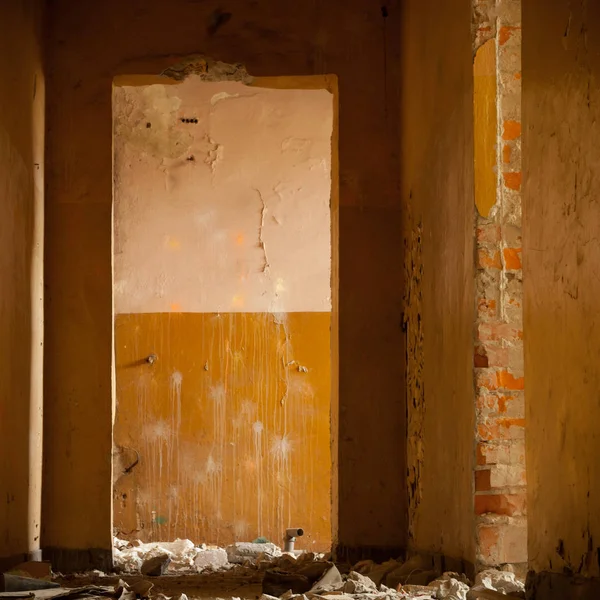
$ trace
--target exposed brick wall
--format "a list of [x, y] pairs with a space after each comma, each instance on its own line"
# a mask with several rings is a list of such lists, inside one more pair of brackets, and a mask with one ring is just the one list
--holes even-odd
[[475, 58], [487, 41], [492, 40], [495, 47], [495, 96], [492, 100], [497, 117], [497, 135], [490, 142], [490, 151], [495, 153], [497, 184], [492, 209], [481, 215], [480, 202], [476, 214], [477, 260], [476, 281], [475, 381], [476, 401], [476, 470], [474, 476], [475, 501], [474, 506], [477, 523], [477, 560], [483, 564], [521, 563], [527, 560], [526, 520], [525, 425], [522, 312], [521, 211], [521, 79], [520, 65], [521, 43], [520, 0], [473, 0], [473, 41]]

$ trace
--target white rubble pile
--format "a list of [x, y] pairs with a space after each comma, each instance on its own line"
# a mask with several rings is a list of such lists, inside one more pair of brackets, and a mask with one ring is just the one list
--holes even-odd
[[[296, 554], [283, 553], [280, 547], [270, 542], [237, 542], [225, 548], [204, 545], [197, 546], [190, 540], [177, 539], [173, 542], [129, 542], [115, 537], [113, 541], [114, 549], [114, 567], [124, 573], [140, 573], [143, 563], [160, 556], [167, 556], [170, 560], [166, 572], [174, 573], [228, 570], [240, 565], [264, 569], [277, 566], [284, 560], [296, 562]], [[321, 561], [325, 555], [309, 552], [301, 552], [302, 562]]]
[[178, 539], [173, 542], [167, 542], [145, 543], [139, 542], [132, 544], [114, 537], [114, 566], [123, 572], [132, 573], [139, 572], [144, 562], [162, 555], [167, 555], [171, 560], [167, 569], [171, 572], [217, 570], [230, 567], [225, 550], [217, 547], [197, 546], [191, 541]]
[[[489, 569], [477, 575], [476, 584], [472, 586], [466, 577], [457, 573], [447, 572], [431, 580], [427, 579], [432, 571], [427, 571], [414, 567], [418, 559], [412, 559], [406, 563], [411, 571], [405, 570], [405, 583], [399, 583], [394, 587], [389, 587], [380, 581], [390, 581], [390, 574], [399, 571], [402, 564], [396, 561], [388, 561], [384, 570], [381, 565], [359, 563], [356, 567], [363, 570], [365, 575], [353, 570], [346, 576], [342, 576], [334, 565], [305, 593], [294, 593], [290, 590], [277, 597], [264, 593], [260, 600], [402, 600], [406, 599], [425, 600], [492, 600], [504, 598], [524, 598], [524, 584], [515, 578], [514, 573]], [[408, 583], [414, 581], [426, 581], [426, 583]]]

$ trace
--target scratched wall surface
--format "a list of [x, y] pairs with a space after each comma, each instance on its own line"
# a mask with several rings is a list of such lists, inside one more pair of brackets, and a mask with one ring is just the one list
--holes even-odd
[[[148, 540], [183, 538], [222, 544], [264, 536], [279, 542], [285, 527], [302, 526], [308, 532], [301, 545], [323, 551], [331, 545], [330, 356], [331, 267], [330, 212], [333, 97], [327, 90], [281, 90], [250, 87], [234, 82], [208, 83], [192, 77], [180, 84], [115, 87], [113, 99], [114, 136], [115, 330], [117, 381], [114, 478], [114, 524], [119, 535]], [[151, 365], [143, 360], [154, 353], [158, 359]]]

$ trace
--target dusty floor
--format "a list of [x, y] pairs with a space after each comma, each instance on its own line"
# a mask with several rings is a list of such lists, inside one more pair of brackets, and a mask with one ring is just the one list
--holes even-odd
[[[254, 571], [244, 575], [224, 573], [170, 575], [150, 578], [154, 586], [152, 592], [154, 598], [158, 593], [168, 597], [174, 597], [184, 593], [190, 599], [211, 599], [236, 597], [246, 600], [256, 600], [261, 594], [261, 585], [262, 575]], [[141, 575], [111, 575], [90, 573], [82, 576], [57, 577], [56, 581], [65, 587], [77, 587], [89, 584], [107, 586], [115, 586], [120, 579], [129, 584], [150, 579]]]

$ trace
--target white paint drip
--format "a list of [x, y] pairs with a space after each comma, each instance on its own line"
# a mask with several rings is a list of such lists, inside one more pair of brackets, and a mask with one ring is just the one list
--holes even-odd
[[271, 444], [270, 453], [273, 458], [273, 469], [277, 483], [277, 505], [276, 509], [278, 526], [282, 531], [285, 527], [284, 508], [286, 505], [288, 509], [288, 516], [291, 509], [290, 501], [291, 487], [291, 470], [290, 455], [292, 451], [292, 443], [287, 434], [273, 436]]
[[[171, 438], [168, 447], [168, 456], [169, 480], [173, 482], [173, 468], [175, 471], [176, 485], [178, 489], [181, 483], [180, 454], [179, 444], [176, 442], [179, 438], [181, 423], [181, 398], [183, 375], [176, 370], [171, 374], [170, 381], [171, 426]], [[172, 506], [174, 503], [176, 512], [174, 525], [177, 526], [179, 518], [179, 510], [180, 504], [175, 497], [172, 501], [169, 497], [168, 506], [168, 524], [173, 523], [172, 518]]]
[[261, 532], [263, 528], [262, 505], [263, 505], [262, 498], [262, 445], [263, 423], [259, 421], [254, 422], [252, 427], [254, 434], [254, 449], [257, 479], [257, 520], [258, 532]]

